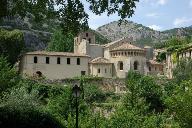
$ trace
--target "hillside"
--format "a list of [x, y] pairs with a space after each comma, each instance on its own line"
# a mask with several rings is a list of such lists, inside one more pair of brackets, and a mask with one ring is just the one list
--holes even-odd
[[119, 39], [123, 37], [133, 37], [134, 43], [140, 45], [140, 46], [149, 45], [153, 46], [157, 43], [160, 43], [165, 41], [169, 38], [176, 35], [182, 36], [186, 36], [192, 34], [192, 27], [182, 28], [173, 29], [162, 32], [153, 30], [148, 27], [143, 26], [142, 24], [138, 24], [131, 21], [127, 21], [123, 22], [119, 27], [119, 22], [117, 21], [115, 21], [108, 24], [102, 26], [98, 28], [97, 29], [98, 32], [103, 35], [107, 38], [111, 40], [115, 40]]
[[[47, 46], [47, 45], [51, 38], [50, 38], [53, 32], [57, 29], [59, 25], [59, 21], [55, 19], [46, 20], [42, 22], [37, 23], [36, 21], [35, 23], [33, 16], [28, 14], [24, 19], [22, 19], [16, 16], [14, 17], [9, 17], [5, 18], [1, 21], [0, 22], [0, 28], [2, 28], [10, 30], [17, 29], [21, 30], [24, 34], [24, 39], [26, 48], [28, 51], [41, 50], [45, 49]], [[105, 37], [98, 32], [94, 30], [90, 30], [94, 33], [95, 33], [96, 39], [96, 43], [103, 44], [108, 43], [111, 41]]]

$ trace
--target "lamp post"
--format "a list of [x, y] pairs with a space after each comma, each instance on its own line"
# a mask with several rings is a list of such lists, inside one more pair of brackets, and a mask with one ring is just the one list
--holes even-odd
[[77, 99], [80, 95], [80, 87], [78, 85], [74, 85], [74, 87], [72, 89], [73, 96], [76, 98], [76, 105], [75, 103], [76, 107], [76, 128], [78, 128], [78, 100]]

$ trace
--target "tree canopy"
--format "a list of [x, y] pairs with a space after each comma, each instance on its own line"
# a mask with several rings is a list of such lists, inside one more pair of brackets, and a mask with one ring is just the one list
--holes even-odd
[[91, 10], [94, 14], [99, 15], [105, 13], [109, 16], [113, 14], [118, 13], [118, 16], [120, 16], [121, 20], [132, 16], [134, 12], [134, 8], [136, 7], [136, 2], [139, 2], [139, 0], [109, 0], [111, 1], [105, 0], [87, 0], [83, 2], [80, 0], [28, 0], [1, 0], [0, 3], [0, 18], [6, 17], [7, 16], [11, 16], [18, 15], [24, 18], [28, 13], [33, 14], [37, 22], [38, 21], [43, 20], [43, 19], [56, 17], [60, 20], [61, 24], [61, 25], [64, 30], [63, 32], [66, 33], [70, 32], [73, 34], [77, 34], [80, 30], [87, 29], [88, 27], [88, 19], [89, 17], [87, 13], [85, 8], [88, 8], [88, 10]]

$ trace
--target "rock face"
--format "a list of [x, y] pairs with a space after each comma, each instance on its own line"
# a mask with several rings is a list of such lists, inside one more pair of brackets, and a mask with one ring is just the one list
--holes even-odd
[[189, 28], [180, 28], [166, 31], [162, 32], [151, 29], [140, 24], [135, 23], [130, 21], [124, 21], [119, 27], [119, 22], [117, 21], [115, 21], [108, 24], [101, 26], [96, 30], [107, 38], [114, 41], [115, 40], [117, 40], [123, 37], [133, 37], [134, 42], [139, 45], [152, 45], [152, 46], [156, 43], [160, 43], [166, 40], [172, 36], [177, 35], [189, 35], [190, 33], [188, 29]]
[[24, 34], [24, 39], [26, 48], [28, 51], [43, 50], [47, 47], [47, 45], [50, 40], [50, 38], [52, 34], [47, 32], [36, 31], [32, 31], [22, 30]]
[[[18, 16], [9, 16], [2, 19], [2, 21], [0, 21], [0, 28], [8, 29], [9, 30], [18, 29], [23, 32], [24, 36], [25, 45], [26, 47], [26, 51], [44, 50], [47, 46], [47, 45], [50, 40], [52, 33], [50, 32], [52, 28], [53, 29], [55, 28], [53, 27], [52, 27], [55, 22], [55, 21], [48, 23], [48, 21], [45, 21], [45, 23], [38, 23], [34, 22], [32, 18], [29, 18], [33, 16], [29, 15], [23, 19]], [[43, 24], [48, 24], [47, 27], [45, 27], [46, 25]], [[55, 27], [59, 25], [57, 24], [55, 24]]]

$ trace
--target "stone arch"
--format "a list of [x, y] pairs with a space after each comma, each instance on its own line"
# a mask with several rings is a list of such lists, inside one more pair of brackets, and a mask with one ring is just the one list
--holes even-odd
[[138, 61], [134, 61], [133, 65], [134, 69], [134, 70], [138, 70], [139, 62]]
[[38, 77], [42, 77], [42, 72], [41, 71], [37, 71], [36, 74]]

